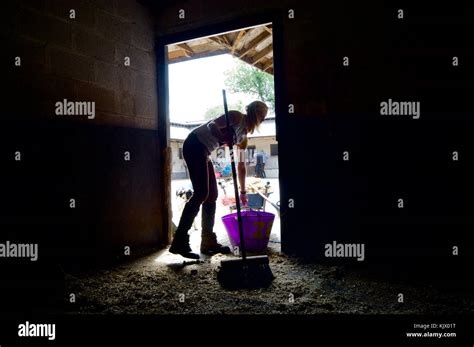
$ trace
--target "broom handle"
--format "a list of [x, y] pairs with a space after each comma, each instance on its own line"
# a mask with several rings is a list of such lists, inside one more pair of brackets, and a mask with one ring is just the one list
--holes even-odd
[[[234, 184], [235, 195], [237, 211], [238, 223], [239, 232], [242, 254], [242, 258], [244, 262], [246, 259], [246, 251], [245, 247], [242, 220], [240, 202], [238, 190], [237, 177], [235, 164], [235, 160], [233, 148], [234, 144], [232, 138], [229, 145], [230, 149], [231, 163], [232, 172]], [[230, 127], [230, 122], [226, 98], [226, 94], [225, 89], [222, 90], [224, 102], [224, 107], [227, 129], [229, 134], [233, 134]]]

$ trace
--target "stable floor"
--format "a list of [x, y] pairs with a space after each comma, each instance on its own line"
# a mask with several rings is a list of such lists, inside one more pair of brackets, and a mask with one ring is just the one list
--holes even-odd
[[[427, 284], [375, 279], [380, 278], [358, 270], [308, 263], [270, 251], [270, 263], [275, 279], [268, 289], [232, 291], [222, 289], [216, 279], [216, 271], [223, 256], [219, 255], [206, 258], [203, 264], [184, 265], [182, 257], [170, 254], [166, 249], [113, 268], [66, 276], [67, 288], [68, 292], [76, 293], [76, 304], [66, 304], [71, 313], [128, 314], [220, 314], [224, 313], [239, 314], [423, 314], [441, 315], [470, 313], [474, 311], [472, 292], [463, 292], [444, 289], [440, 290]], [[404, 293], [404, 303], [398, 303], [398, 293]]]

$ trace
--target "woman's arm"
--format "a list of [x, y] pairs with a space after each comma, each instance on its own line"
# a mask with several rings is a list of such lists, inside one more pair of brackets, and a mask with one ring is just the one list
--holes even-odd
[[244, 206], [245, 205], [246, 206], [248, 202], [246, 194], [246, 159], [245, 155], [243, 155], [242, 151], [245, 151], [247, 147], [248, 142], [247, 137], [245, 134], [241, 142], [242, 143], [237, 144], [239, 150], [238, 151], [238, 175], [240, 187], [240, 198]]
[[213, 121], [208, 124], [209, 131], [210, 129], [211, 134], [219, 140], [219, 142], [225, 142], [229, 139], [226, 139], [225, 135], [222, 133], [216, 124], [215, 121]]
[[[224, 143], [228, 143], [231, 139], [228, 134], [227, 136], [225, 130], [227, 126], [225, 118], [225, 115], [223, 115], [208, 123], [208, 127], [212, 135], [216, 137], [220, 142]], [[229, 111], [229, 121], [231, 126], [238, 123], [240, 120], [240, 112], [234, 111]]]
[[238, 176], [240, 188], [240, 193], [245, 193], [246, 191], [246, 167], [245, 162], [238, 161]]
[[246, 175], [246, 169], [245, 162], [243, 162], [239, 161], [238, 166], [238, 176], [240, 187], [240, 192], [239, 197], [241, 201], [243, 206], [247, 206], [248, 205], [248, 201], [246, 193], [246, 187], [245, 183]]
[[[228, 143], [231, 139], [226, 134], [227, 125], [225, 115], [223, 115], [208, 123], [208, 127], [212, 135], [216, 137], [220, 142]], [[231, 126], [239, 124], [243, 115], [237, 111], [229, 111], [229, 122]]]

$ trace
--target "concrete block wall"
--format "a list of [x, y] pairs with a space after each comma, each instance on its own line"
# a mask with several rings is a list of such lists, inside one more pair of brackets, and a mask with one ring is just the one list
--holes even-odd
[[[147, 9], [133, 0], [90, 1], [82, 0], [39, 0], [37, 1], [21, 1], [10, 3], [2, 15], [9, 16], [2, 35], [7, 44], [6, 66], [13, 67], [14, 57], [21, 57], [21, 66], [7, 69], [10, 93], [14, 96], [18, 94], [28, 95], [32, 101], [20, 108], [16, 105], [10, 109], [11, 113], [5, 117], [16, 119], [19, 113], [26, 119], [40, 117], [46, 119], [53, 119], [59, 117], [55, 113], [55, 103], [67, 97], [68, 101], [96, 101], [96, 117], [89, 123], [148, 129], [156, 129], [157, 125], [156, 70], [155, 66], [153, 18]], [[71, 10], [75, 10], [75, 19], [70, 18]], [[85, 121], [80, 117], [76, 117], [72, 120]], [[15, 86], [12, 90], [11, 83]]]
[[[159, 164], [161, 156], [157, 127], [156, 65], [154, 51], [154, 19], [148, 9], [133, 0], [41, 0], [27, 1], [3, 1], [0, 12], [1, 68], [2, 76], [0, 84], [4, 92], [0, 116], [0, 160], [3, 172], [0, 188], [3, 196], [0, 207], [5, 218], [0, 223], [0, 229], [5, 231], [2, 237], [42, 243], [43, 259], [51, 255], [52, 260], [76, 256], [91, 259], [98, 257], [123, 256], [125, 246], [131, 247], [133, 253], [140, 247], [151, 247], [168, 242], [168, 232], [163, 232], [161, 211], [162, 195], [159, 184], [161, 175]], [[56, 115], [55, 102], [68, 101], [95, 102], [95, 118], [89, 119], [83, 115]], [[76, 200], [76, 208], [70, 209], [69, 202], [72, 197]], [[14, 161], [14, 154], [21, 151], [21, 162]], [[15, 66], [15, 57], [21, 57], [21, 66]], [[70, 10], [75, 10], [75, 19], [70, 19]], [[124, 65], [126, 56], [130, 58], [130, 66]], [[125, 152], [129, 152], [131, 160], [125, 161]]]

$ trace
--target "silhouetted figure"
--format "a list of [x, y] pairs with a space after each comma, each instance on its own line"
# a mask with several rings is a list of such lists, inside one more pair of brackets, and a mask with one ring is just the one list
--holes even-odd
[[[230, 253], [230, 248], [217, 243], [216, 235], [213, 231], [218, 193], [216, 179], [213, 164], [209, 156], [212, 151], [225, 144], [234, 143], [241, 149], [245, 149], [247, 145], [247, 133], [252, 133], [265, 118], [268, 112], [268, 108], [263, 102], [255, 101], [246, 107], [246, 114], [236, 111], [229, 111], [229, 119], [232, 131], [228, 134], [225, 114], [198, 127], [189, 134], [183, 145], [183, 156], [188, 168], [194, 191], [192, 196], [185, 206], [171, 246], [169, 250], [171, 253], [178, 254], [188, 258], [199, 259], [199, 255], [192, 252], [189, 242], [188, 232], [193, 222], [202, 204], [202, 230], [200, 251], [205, 254], [224, 253]], [[238, 175], [240, 187], [240, 199], [243, 205], [247, 205], [247, 198], [245, 188], [246, 167], [244, 162], [238, 161]]]

